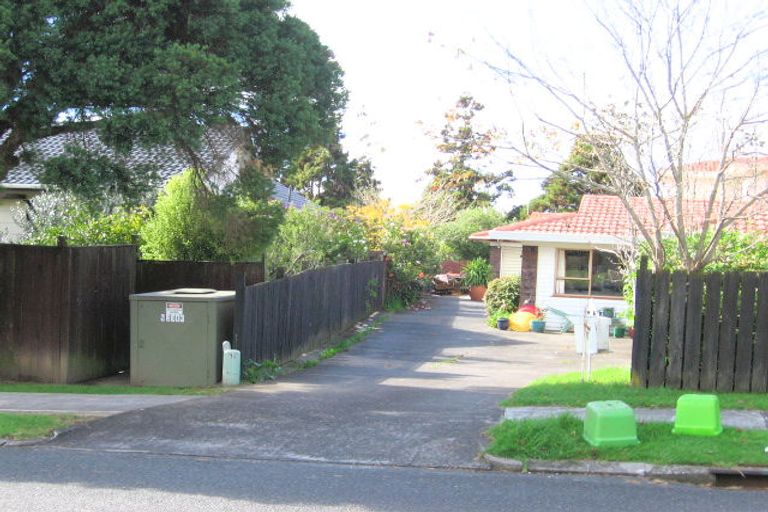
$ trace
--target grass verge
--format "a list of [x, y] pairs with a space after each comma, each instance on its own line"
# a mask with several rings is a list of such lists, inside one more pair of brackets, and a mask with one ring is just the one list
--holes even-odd
[[353, 346], [365, 340], [370, 333], [378, 328], [385, 319], [387, 315], [378, 315], [371, 323], [352, 335], [342, 340], [338, 343], [321, 351], [317, 359], [310, 359], [302, 361], [299, 365], [299, 369], [307, 369], [316, 366], [321, 361], [333, 357], [339, 353], [347, 351]]
[[47, 393], [60, 393], [93, 394], [103, 395], [124, 394], [183, 395], [216, 395], [229, 391], [229, 388], [219, 387], [193, 388], [183, 388], [159, 386], [148, 386], [144, 387], [134, 386], [108, 385], [69, 384], [21, 383], [0, 383], [0, 392]]
[[727, 467], [742, 465], [768, 466], [768, 456], [764, 451], [768, 443], [768, 431], [747, 431], [725, 428], [720, 436], [711, 437], [680, 436], [671, 433], [672, 425], [667, 423], [650, 423], [638, 424], [639, 445], [621, 448], [595, 448], [582, 439], [583, 422], [569, 414], [556, 418], [536, 420], [506, 421], [489, 430], [492, 442], [487, 451], [493, 455], [525, 461], [532, 459], [547, 460], [596, 460], [669, 464], [713, 465]]
[[40, 438], [49, 436], [53, 430], [67, 428], [81, 420], [78, 416], [70, 415], [48, 415], [28, 414], [0, 413], [0, 438], [18, 440]]
[[[525, 387], [518, 390], [502, 402], [501, 406], [547, 406], [551, 405], [579, 407], [584, 407], [589, 402], [599, 400], [621, 400], [633, 407], [675, 407], [678, 397], [691, 391], [662, 388], [640, 388], [630, 386], [630, 373], [629, 369], [607, 368], [593, 371], [591, 382], [581, 382], [581, 373], [577, 372], [548, 376], [537, 380]], [[745, 409], [768, 410], [768, 393], [717, 393], [722, 409]]]

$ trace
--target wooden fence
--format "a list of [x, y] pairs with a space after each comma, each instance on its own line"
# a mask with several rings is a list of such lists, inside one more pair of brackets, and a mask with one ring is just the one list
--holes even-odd
[[632, 383], [638, 386], [714, 391], [766, 392], [768, 384], [768, 274], [741, 272], [698, 274], [690, 274], [683, 272], [652, 272], [647, 269], [647, 260], [644, 259], [638, 272], [635, 293], [635, 332], [632, 355]]
[[131, 293], [185, 287], [234, 289], [235, 275], [244, 276], [250, 284], [264, 280], [264, 263], [172, 262], [136, 261], [136, 246], [66, 247], [53, 247], [0, 244], [0, 379], [66, 383], [78, 382], [113, 374], [129, 367], [130, 331], [128, 297]]
[[161, 261], [140, 260], [137, 265], [136, 282], [136, 293], [164, 290], [186, 287], [211, 288], [221, 290], [234, 290], [237, 282], [244, 274], [247, 283], [252, 284], [263, 282], [265, 278], [265, 269], [264, 262], [231, 263], [221, 262]]
[[360, 263], [340, 265], [319, 270], [305, 272], [295, 276], [251, 286], [240, 285], [237, 289], [235, 313], [235, 337], [234, 344], [242, 353], [243, 360], [289, 360], [304, 352], [318, 347], [333, 335], [343, 331], [382, 307], [383, 303], [386, 272], [385, 261], [370, 261]]
[[129, 354], [129, 312], [128, 295], [134, 291], [136, 251], [134, 246], [89, 247], [83, 248], [0, 245], [0, 379], [71, 383], [111, 374], [128, 366]]

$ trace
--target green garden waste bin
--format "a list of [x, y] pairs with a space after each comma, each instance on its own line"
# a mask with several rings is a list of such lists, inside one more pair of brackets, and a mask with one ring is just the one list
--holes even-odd
[[221, 380], [222, 358], [222, 341], [232, 338], [235, 292], [193, 288], [171, 290], [130, 295], [131, 331], [131, 353], [130, 376], [132, 385], [149, 386], [199, 387], [214, 385]]

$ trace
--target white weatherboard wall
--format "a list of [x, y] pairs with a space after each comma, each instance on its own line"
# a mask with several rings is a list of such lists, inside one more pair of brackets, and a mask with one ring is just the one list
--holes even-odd
[[20, 228], [14, 223], [11, 213], [11, 208], [18, 205], [19, 201], [15, 199], [0, 199], [0, 235], [7, 233], [12, 236], [20, 234], [21, 232]]
[[520, 276], [522, 268], [522, 244], [516, 244], [512, 245], [502, 244], [501, 249], [500, 272], [500, 277], [509, 276]]
[[[536, 306], [541, 308], [549, 306], [564, 312], [570, 317], [581, 317], [590, 298], [572, 297], [554, 297], [556, 278], [557, 251], [561, 248], [566, 249], [589, 249], [591, 246], [571, 246], [567, 247], [547, 246], [540, 245], [538, 249], [538, 256], [536, 290]], [[616, 299], [592, 299], [596, 308], [610, 307], [614, 308], [617, 314], [626, 311], [627, 305], [625, 301], [620, 297]], [[548, 315], [546, 329], [558, 330], [561, 326], [560, 320], [555, 315]]]

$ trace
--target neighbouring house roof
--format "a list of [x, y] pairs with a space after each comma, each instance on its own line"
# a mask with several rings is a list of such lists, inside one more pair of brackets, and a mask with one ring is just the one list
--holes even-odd
[[[194, 157], [181, 151], [170, 145], [146, 147], [135, 145], [128, 154], [117, 156], [125, 161], [127, 166], [150, 165], [155, 168], [164, 183], [174, 176], [196, 165], [195, 159], [206, 169], [216, 169], [223, 173], [236, 172], [239, 164], [238, 151], [242, 144], [241, 131], [235, 127], [222, 127], [205, 132], [201, 146], [194, 153]], [[41, 166], [39, 162], [58, 156], [64, 155], [67, 146], [75, 144], [112, 157], [116, 156], [116, 152], [101, 142], [95, 129], [76, 132], [69, 132], [42, 138], [28, 145], [23, 149], [35, 153], [35, 163], [23, 161], [11, 169], [0, 183], [0, 189], [42, 190], [44, 187], [37, 178]], [[275, 189], [272, 198], [279, 200], [286, 206], [301, 208], [309, 202], [303, 195], [273, 179]]]
[[[610, 195], [584, 195], [577, 212], [532, 214], [529, 219], [472, 234], [469, 239], [481, 241], [504, 240], [581, 243], [623, 244], [632, 240], [635, 226], [627, 210], [619, 197]], [[749, 232], [765, 232], [768, 228], [768, 211], [755, 208], [750, 213], [732, 224], [734, 230]], [[684, 203], [684, 216], [686, 225], [700, 228], [705, 221], [707, 202], [692, 200]], [[654, 229], [652, 213], [644, 196], [631, 198], [633, 209], [647, 229]], [[661, 202], [655, 201], [654, 210], [660, 213], [662, 206]]]

